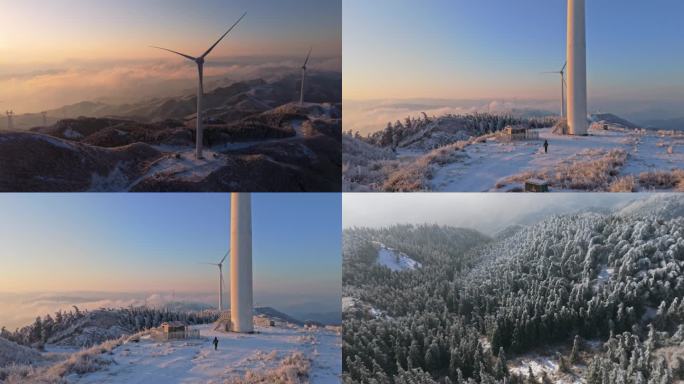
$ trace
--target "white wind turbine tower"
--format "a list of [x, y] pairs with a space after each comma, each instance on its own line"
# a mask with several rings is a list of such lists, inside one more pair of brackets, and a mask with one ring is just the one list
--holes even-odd
[[586, 54], [586, 39], [585, 0], [568, 0], [567, 21], [567, 37], [568, 89], [568, 133], [572, 135], [586, 135], [588, 131], [587, 114], [587, 77]]
[[304, 97], [304, 92], [305, 82], [307, 71], [307, 67], [312, 51], [312, 47], [311, 47], [308, 53], [304, 63], [302, 67], [301, 92], [300, 90], [300, 101], [299, 103], [301, 107], [303, 105]]
[[253, 333], [253, 287], [252, 264], [252, 230], [251, 193], [231, 193], [231, 248], [233, 252], [230, 259], [231, 271], [231, 331], [241, 333]]
[[44, 111], [42, 112], [41, 112], [43, 124], [43, 126], [47, 126], [47, 113], [48, 112]]
[[542, 72], [545, 74], [560, 74], [561, 80], [561, 118], [564, 119], [566, 118], [566, 105], [565, 96], [566, 94], [565, 89], [567, 85], [565, 78], [565, 70], [567, 66], [567, 61], [563, 66], [560, 71]]
[[203, 159], [203, 155], [202, 151], [203, 141], [202, 121], [203, 97], [204, 93], [203, 88], [203, 70], [205, 59], [212, 51], [237, 25], [246, 15], [245, 12], [228, 30], [228, 31], [221, 36], [205, 53], [198, 57], [195, 57], [165, 48], [154, 46], [152, 48], [160, 49], [179, 55], [196, 63], [198, 70], [198, 84], [197, 99], [196, 132], [196, 159]]
[[219, 270], [219, 307], [218, 305], [219, 312], [223, 312], [223, 302], [224, 282], [222, 270], [223, 264], [225, 260], [228, 256], [230, 254], [230, 250], [228, 250], [228, 251], [221, 260], [217, 263], [200, 263], [203, 264], [217, 266]]

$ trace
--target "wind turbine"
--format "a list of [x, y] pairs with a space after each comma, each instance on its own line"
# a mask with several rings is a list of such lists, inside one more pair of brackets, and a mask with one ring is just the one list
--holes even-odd
[[165, 48], [154, 46], [150, 46], [153, 48], [164, 50], [181, 56], [196, 63], [198, 70], [198, 79], [196, 129], [196, 159], [203, 159], [202, 146], [203, 146], [202, 115], [202, 105], [204, 92], [203, 91], [203, 70], [205, 59], [212, 51], [237, 25], [246, 15], [245, 12], [228, 30], [228, 31], [221, 36], [205, 53], [198, 57], [195, 57]]
[[567, 84], [565, 78], [565, 72], [567, 65], [567, 61], [563, 66], [560, 71], [542, 72], [544, 74], [560, 74], [561, 80], [561, 118], [564, 119], [566, 118], [566, 106], [565, 97], [566, 93], [565, 91]]
[[215, 263], [199, 263], [202, 264], [217, 266], [219, 270], [219, 307], [218, 305], [219, 312], [223, 312], [223, 290], [224, 282], [222, 270], [223, 264], [225, 260], [230, 253], [230, 249], [228, 251], [220, 261], [221, 262]]
[[312, 51], [312, 47], [311, 47], [308, 53], [304, 63], [302, 67], [302, 78], [301, 82], [300, 101], [299, 103], [301, 107], [303, 105], [304, 95], [304, 91], [305, 81], [307, 70], [307, 65], [310, 59], [310, 58]]
[[13, 118], [14, 112], [10, 110], [8, 110], [7, 112], [6, 110], [7, 120], [7, 124], [8, 130], [13, 130]]
[[43, 122], [43, 126], [47, 126], [47, 113], [48, 112], [44, 111], [42, 112], [41, 113]]

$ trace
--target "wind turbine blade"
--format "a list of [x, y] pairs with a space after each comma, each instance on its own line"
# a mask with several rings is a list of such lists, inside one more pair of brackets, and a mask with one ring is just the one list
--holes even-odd
[[154, 48], [170, 52], [184, 57], [190, 60], [195, 61], [196, 61], [196, 58], [193, 57], [179, 52], [164, 48], [155, 46], [151, 46], [149, 47]]
[[566, 61], [563, 66], [561, 70], [562, 73], [566, 68], [567, 66], [567, 61]]
[[198, 264], [207, 265], [217, 266], [219, 265], [215, 263], [201, 262], [196, 263]]
[[307, 67], [306, 66], [308, 63], [309, 62], [313, 47], [311, 47], [309, 51], [305, 61], [303, 67]]
[[241, 20], [245, 17], [247, 13], [245, 12], [235, 23], [232, 27], [217, 40], [202, 56], [199, 57], [204, 58], [225, 38], [225, 36], [234, 29]]
[[229, 254], [230, 252], [230, 251], [229, 249], [221, 260], [219, 264], [222, 264], [225, 260]]

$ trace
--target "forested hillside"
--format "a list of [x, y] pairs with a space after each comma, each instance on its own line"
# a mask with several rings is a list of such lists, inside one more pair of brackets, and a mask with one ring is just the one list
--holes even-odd
[[[609, 214], [586, 213], [548, 218], [537, 224], [516, 229], [492, 240], [474, 231], [453, 228], [398, 226], [380, 230], [358, 228], [344, 232], [344, 294], [356, 304], [345, 308], [343, 356], [346, 383], [529, 383], [548, 382], [571, 383], [671, 383], [684, 378], [684, 219], [648, 207], [655, 204], [644, 204], [643, 208]], [[378, 242], [399, 250], [422, 263], [423, 267], [414, 271], [395, 272], [376, 264]], [[550, 369], [533, 369], [529, 356], [546, 355]], [[666, 202], [674, 209], [682, 204], [680, 197], [670, 197]]]
[[34, 323], [11, 332], [4, 327], [0, 328], [0, 337], [22, 345], [41, 348], [46, 344], [52, 344], [85, 347], [94, 345], [126, 335], [159, 326], [165, 321], [181, 321], [187, 324], [200, 324], [211, 323], [219, 317], [215, 311], [188, 312], [175, 312], [145, 307], [134, 307], [114, 309], [101, 309], [93, 311], [82, 311], [74, 305], [73, 310], [56, 312], [53, 318], [49, 313], [43, 317], [37, 317]]

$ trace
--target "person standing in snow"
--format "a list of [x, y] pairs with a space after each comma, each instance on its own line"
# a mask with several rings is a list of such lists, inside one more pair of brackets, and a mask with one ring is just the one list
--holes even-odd
[[543, 146], [544, 146], [545, 154], [548, 154], [548, 148], [549, 144], [547, 140], [545, 140]]
[[218, 342], [219, 342], [217, 337], [215, 337], [213, 341], [213, 344], [215, 348], [216, 351], [218, 346]]

